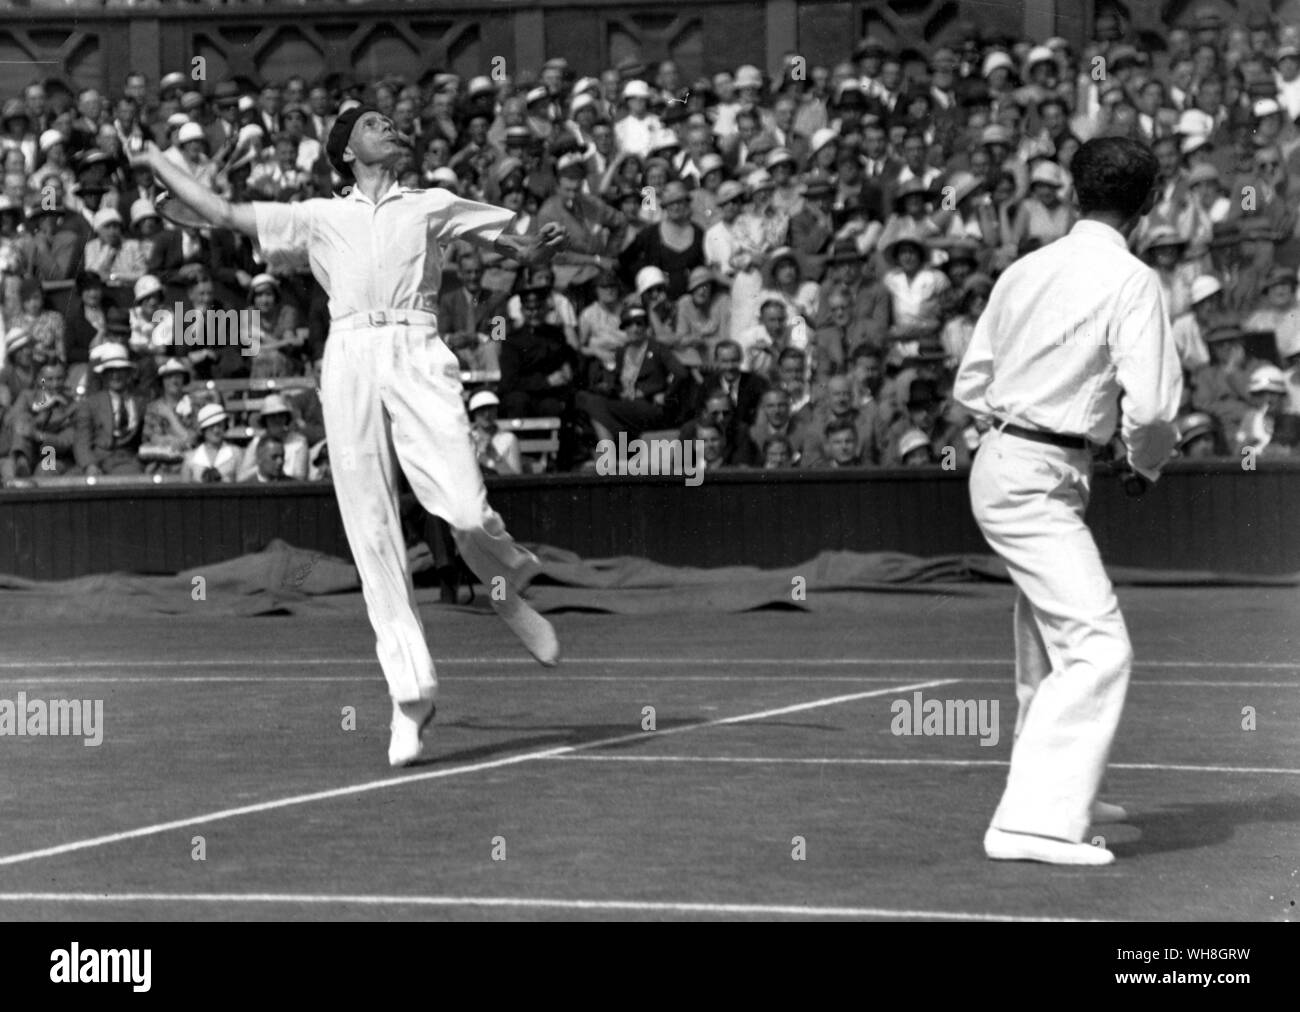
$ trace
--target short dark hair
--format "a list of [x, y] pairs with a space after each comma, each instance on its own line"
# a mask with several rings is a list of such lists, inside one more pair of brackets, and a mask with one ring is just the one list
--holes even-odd
[[1137, 214], [1145, 203], [1157, 178], [1159, 165], [1150, 148], [1140, 142], [1124, 137], [1104, 137], [1093, 139], [1082, 145], [1072, 160], [1071, 167], [1081, 212], [1086, 215], [1097, 212], [1114, 212], [1127, 219]]
[[105, 288], [104, 279], [96, 272], [87, 270], [83, 270], [75, 276], [74, 284], [75, 290], [79, 293], [92, 288]]
[[881, 362], [884, 359], [881, 350], [868, 343], [863, 342], [855, 346], [851, 351], [849, 357], [850, 364], [864, 358], [871, 358]]

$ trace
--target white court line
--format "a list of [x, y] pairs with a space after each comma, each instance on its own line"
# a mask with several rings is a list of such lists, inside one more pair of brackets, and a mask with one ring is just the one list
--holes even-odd
[[[470, 683], [490, 682], [523, 683], [533, 682], [626, 683], [633, 684], [653, 682], [713, 683], [773, 683], [790, 684], [829, 683], [868, 684], [893, 682], [899, 676], [812, 675], [794, 679], [786, 675], [580, 675], [551, 670], [546, 672], [514, 675], [475, 675], [465, 680]], [[0, 685], [136, 684], [313, 683], [374, 683], [377, 672], [368, 671], [350, 675], [316, 675], [178, 676], [156, 675], [125, 676], [72, 674], [26, 677], [0, 677]], [[1151, 687], [1296, 689], [1296, 682], [1143, 679], [1130, 683], [1130, 690]], [[963, 677], [952, 680], [968, 684], [1010, 685], [1007, 677]]]
[[802, 703], [652, 731], [640, 731], [576, 745], [561, 746], [497, 759], [363, 783], [346, 787], [308, 793], [219, 811], [1, 857], [0, 867], [158, 834], [174, 830], [287, 807], [487, 770], [599, 748], [708, 728], [765, 719], [845, 703], [876, 696], [906, 692], [952, 684], [956, 679], [942, 679], [824, 698]]
[[949, 911], [854, 907], [732, 903], [559, 899], [506, 897], [485, 897], [239, 893], [123, 893], [117, 894], [32, 892], [28, 893], [0, 893], [0, 903], [167, 903], [344, 905], [394, 907], [410, 906], [443, 908], [462, 907], [521, 909], [546, 909], [593, 912], [617, 912], [814, 917], [819, 918], [870, 918], [1005, 922], [1029, 922], [1076, 923], [1087, 919], [1060, 917], [1024, 916]]
[[[1005, 768], [1010, 765], [1008, 760], [977, 760], [922, 758], [820, 757], [794, 757], [607, 755], [570, 755], [547, 757], [563, 761], [608, 762], [741, 764], [754, 765], [831, 765], [864, 766], [992, 767]], [[1176, 772], [1300, 775], [1300, 768], [1238, 767], [1203, 765], [1146, 763], [1107, 763], [1107, 769]]]
[[[1014, 659], [966, 658], [865, 657], [853, 658], [718, 658], [653, 656], [649, 657], [565, 657], [561, 663], [568, 665], [609, 665], [767, 667], [912, 666], [1007, 667], [1014, 665]], [[372, 655], [367, 657], [295, 658], [251, 658], [102, 660], [37, 658], [23, 661], [0, 661], [0, 669], [90, 669], [213, 667], [252, 667], [377, 666], [377, 659]], [[1216, 661], [1137, 660], [1133, 666], [1138, 669], [1148, 668], [1300, 671], [1300, 663], [1228, 660]], [[498, 665], [535, 665], [536, 661], [526, 657], [434, 657], [437, 664]]]

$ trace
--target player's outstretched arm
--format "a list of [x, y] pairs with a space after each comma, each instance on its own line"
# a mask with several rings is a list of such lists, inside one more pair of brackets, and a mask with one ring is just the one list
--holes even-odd
[[525, 266], [534, 267], [546, 264], [559, 252], [568, 246], [569, 238], [564, 228], [558, 222], [544, 224], [534, 236], [500, 235], [493, 244], [493, 250], [504, 258], [513, 259]]
[[257, 233], [256, 219], [251, 204], [232, 204], [164, 156], [156, 146], [151, 145], [130, 160], [132, 166], [147, 165], [170, 193], [194, 210], [216, 227], [234, 229], [256, 239]]

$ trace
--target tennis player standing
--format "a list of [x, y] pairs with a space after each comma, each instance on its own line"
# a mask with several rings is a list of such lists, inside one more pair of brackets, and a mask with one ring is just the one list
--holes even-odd
[[150, 166], [171, 193], [216, 227], [235, 229], [256, 239], [268, 264], [298, 267], [305, 261], [329, 297], [331, 324], [324, 357], [321, 395], [335, 490], [377, 641], [377, 653], [394, 703], [388, 761], [395, 766], [407, 765], [421, 756], [423, 730], [433, 719], [437, 680], [415, 601], [398, 512], [398, 462], [424, 508], [448, 521], [465, 561], [490, 589], [494, 607], [537, 660], [548, 666], [557, 663], [560, 649], [553, 629], [517, 593], [541, 567], [536, 557], [516, 544], [488, 504], [463, 405], [457, 358], [440, 338], [435, 314], [441, 278], [441, 242], [463, 238], [527, 265], [547, 262], [566, 242], [558, 225], [530, 238], [505, 234], [514, 213], [491, 205], [460, 199], [444, 189], [406, 189], [397, 185], [394, 167], [406, 149], [391, 120], [373, 108], [357, 106], [338, 116], [325, 147], [330, 163], [353, 188], [346, 197], [289, 203], [230, 204], [153, 150], [134, 160]]
[[999, 278], [962, 362], [953, 392], [960, 403], [992, 422], [973, 463], [969, 489], [974, 515], [991, 547], [1004, 559], [1018, 591], [1014, 613], [1018, 718], [1008, 782], [983, 843], [988, 858], [1099, 866], [1115, 860], [1110, 850], [1082, 842], [1090, 823], [1125, 819], [1124, 810], [1095, 800], [1124, 703], [1132, 659], [1131, 645], [1113, 588], [1084, 519], [1092, 469], [1091, 446], [1110, 442], [1123, 395], [1122, 435], [1132, 470], [1153, 483], [1174, 447], [1182, 378], [1160, 285], [1155, 273], [1127, 250], [1126, 238], [1154, 202], [1157, 161], [1145, 146], [1126, 138], [1101, 138], [1082, 145], [1071, 164], [1082, 217], [1068, 235], [1017, 261]]

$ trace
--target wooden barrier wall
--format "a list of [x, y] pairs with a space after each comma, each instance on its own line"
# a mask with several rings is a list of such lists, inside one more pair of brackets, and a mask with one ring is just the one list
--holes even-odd
[[[686, 487], [680, 478], [606, 478], [578, 475], [493, 479], [490, 498], [517, 539], [570, 549], [586, 557], [638, 555], [669, 564], [782, 566], [800, 563], [824, 549], [887, 550], [927, 556], [988, 551], [970, 515], [965, 474], [928, 469], [923, 471], [827, 472], [739, 472], [715, 474], [698, 487]], [[274, 537], [307, 548], [347, 557], [348, 552], [331, 487], [290, 483], [277, 486], [121, 486], [0, 492], [0, 573], [50, 580], [117, 570], [150, 573], [173, 572], [262, 549]], [[1089, 518], [1106, 561], [1112, 565], [1273, 575], [1300, 572], [1300, 462], [1261, 461], [1257, 471], [1245, 472], [1233, 461], [1176, 464], [1143, 501], [1127, 500], [1114, 479], [1097, 476]]]

